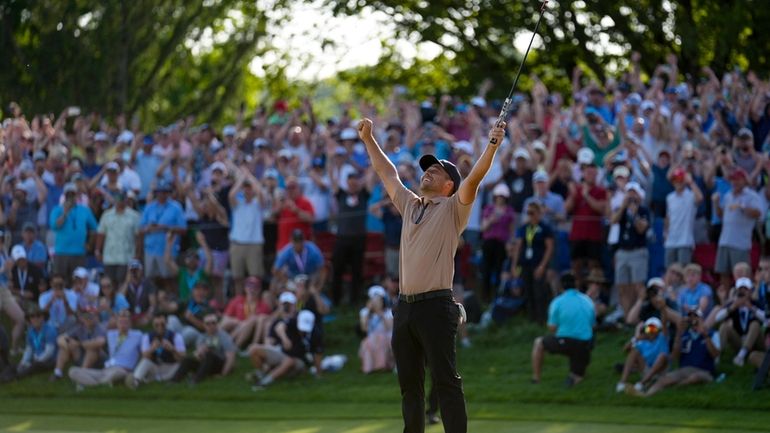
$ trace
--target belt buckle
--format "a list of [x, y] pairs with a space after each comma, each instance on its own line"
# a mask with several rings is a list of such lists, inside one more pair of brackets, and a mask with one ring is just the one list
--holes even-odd
[[405, 302], [408, 303], [412, 303], [416, 302], [416, 295], [405, 295]]

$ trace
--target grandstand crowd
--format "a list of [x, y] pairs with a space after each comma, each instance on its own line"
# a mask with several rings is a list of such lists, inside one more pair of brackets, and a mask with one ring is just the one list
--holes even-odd
[[[379, 182], [356, 130], [358, 115], [375, 119], [377, 139], [407, 187], [418, 190], [421, 172], [416, 160], [428, 153], [453, 162], [465, 177], [484, 148], [502, 103], [487, 98], [489, 82], [469, 102], [448, 95], [414, 102], [396, 87], [383, 110], [365, 103], [341, 105], [337, 117], [319, 120], [309, 98], [292, 107], [280, 99], [219, 129], [190, 116], [158, 130], [146, 130], [138, 121], [121, 117], [111, 120], [70, 107], [59, 115], [31, 115], [12, 103], [0, 128], [0, 227], [0, 306], [9, 319], [0, 337], [1, 381], [21, 380], [30, 374], [47, 374], [51, 381], [70, 380], [79, 388], [120, 382], [133, 389], [151, 381], [198, 381], [232, 373], [238, 356], [248, 357], [254, 367], [248, 378], [259, 389], [289, 375], [333, 369], [337, 360], [324, 360], [324, 323], [341, 304], [359, 308], [360, 366], [364, 373], [394, 369], [390, 345], [393, 307], [398, 303], [401, 218]], [[720, 78], [706, 66], [701, 75], [682, 82], [675, 55], [652, 71], [642, 71], [634, 54], [628, 71], [599, 84], [574, 70], [571, 95], [551, 91], [535, 76], [530, 94], [516, 94], [505, 140], [483, 183], [456, 256], [454, 295], [469, 313], [460, 344], [472, 348], [467, 327], [486, 328], [520, 314], [552, 330], [533, 344], [533, 383], [538, 383], [545, 353], [560, 353], [570, 357], [569, 384], [583, 380], [596, 331], [623, 329], [630, 334], [617, 391], [649, 396], [671, 385], [710, 382], [718, 377], [718, 362], [762, 367], [770, 341], [766, 338], [770, 249], [770, 84], [749, 72], [729, 71]]]

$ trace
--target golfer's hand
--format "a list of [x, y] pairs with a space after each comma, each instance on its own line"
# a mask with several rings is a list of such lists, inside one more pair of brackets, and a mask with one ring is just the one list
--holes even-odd
[[373, 139], [373, 122], [368, 118], [363, 118], [358, 125], [358, 133], [361, 140]]
[[489, 135], [490, 143], [493, 143], [495, 145], [500, 145], [505, 135], [506, 122], [499, 122], [490, 130]]

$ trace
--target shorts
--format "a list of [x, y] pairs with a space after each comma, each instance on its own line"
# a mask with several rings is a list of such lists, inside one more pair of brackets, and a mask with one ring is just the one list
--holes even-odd
[[672, 247], [670, 248], [665, 248], [665, 264], [667, 268], [673, 264], [678, 263], [684, 266], [691, 263], [692, 259], [693, 251], [693, 247]]
[[230, 248], [230, 265], [233, 278], [238, 279], [250, 276], [262, 277], [264, 275], [263, 252], [263, 244], [242, 244], [231, 241]]
[[229, 258], [229, 251], [224, 251], [212, 250], [211, 252], [213, 264], [212, 269], [212, 275], [216, 277], [224, 277], [225, 272], [228, 266]]
[[615, 284], [621, 284], [645, 283], [647, 279], [649, 258], [649, 252], [645, 247], [631, 250], [618, 249], [615, 255]]
[[0, 310], [16, 302], [10, 290], [7, 286], [0, 286]]
[[[264, 362], [273, 367], [280, 365], [285, 359], [289, 358], [289, 356], [276, 347], [263, 347], [264, 355]], [[294, 362], [292, 370], [288, 373], [295, 374], [299, 374], [305, 370], [305, 363], [301, 360], [297, 358], [291, 358]]]
[[558, 337], [553, 335], [549, 335], [542, 338], [543, 346], [547, 352], [551, 353], [564, 355], [568, 357], [570, 365], [570, 372], [578, 376], [583, 377], [590, 362], [591, 351], [593, 344], [591, 340], [579, 340], [570, 338]]
[[731, 273], [733, 268], [736, 264], [741, 262], [750, 263], [750, 250], [743, 250], [725, 246], [718, 246], [715, 265], [715, 271], [720, 274]]
[[587, 260], [600, 261], [603, 244], [601, 242], [585, 240], [570, 241], [571, 256], [570, 256], [572, 260], [586, 259]]
[[145, 276], [148, 278], [162, 278], [166, 279], [171, 278], [174, 276], [170, 271], [168, 267], [165, 263], [163, 256], [145, 255], [144, 260], [144, 266]]

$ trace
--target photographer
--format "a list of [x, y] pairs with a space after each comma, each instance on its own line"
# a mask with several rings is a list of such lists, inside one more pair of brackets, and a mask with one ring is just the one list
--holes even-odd
[[754, 350], [764, 350], [764, 344], [761, 337], [761, 326], [765, 319], [765, 313], [751, 297], [753, 289], [753, 285], [750, 279], [745, 277], [737, 279], [733, 295], [733, 299], [727, 302], [716, 314], [716, 322], [721, 324], [719, 328], [720, 340], [726, 345], [739, 350], [732, 362], [737, 366], [743, 366], [747, 355]]
[[678, 323], [681, 316], [677, 313], [678, 307], [676, 303], [665, 296], [665, 282], [660, 278], [652, 278], [647, 283], [646, 288], [639, 288], [637, 291], [637, 300], [626, 316], [626, 323], [633, 325], [646, 321], [650, 318], [655, 317], [666, 323]]
[[626, 388], [629, 394], [644, 397], [649, 397], [668, 387], [713, 382], [715, 373], [715, 361], [720, 352], [720, 345], [718, 336], [715, 331], [706, 329], [703, 324], [703, 313], [699, 310], [691, 310], [684, 320], [680, 321], [674, 341], [671, 359], [679, 361], [679, 368], [666, 374], [652, 384], [648, 390], [642, 391], [632, 388]]
[[393, 324], [393, 315], [391, 309], [386, 305], [387, 293], [382, 286], [372, 286], [368, 291], [369, 299], [365, 307], [359, 312], [359, 324], [361, 331], [367, 336], [360, 342], [359, 354], [363, 372], [367, 374], [376, 371], [393, 369], [394, 361], [390, 345], [390, 340]]
[[143, 335], [140, 349], [142, 358], [132, 374], [126, 377], [126, 385], [134, 390], [141, 382], [158, 381], [168, 381], [173, 377], [186, 353], [184, 341], [181, 335], [167, 329], [167, 320], [165, 316], [159, 315], [152, 318], [152, 331]]
[[668, 367], [669, 357], [668, 339], [662, 321], [656, 317], [651, 317], [644, 322], [644, 327], [638, 328], [634, 337], [625, 348], [628, 352], [620, 381], [616, 387], [616, 392], [626, 391], [628, 378], [633, 371], [638, 371], [642, 373], [641, 379], [634, 386], [635, 391], [643, 391], [648, 384]]
[[648, 268], [649, 257], [646, 234], [650, 224], [651, 217], [650, 212], [643, 204], [645, 197], [645, 192], [637, 182], [629, 182], [625, 188], [626, 194], [620, 208], [612, 215], [611, 223], [619, 225], [619, 239], [615, 256], [615, 282], [618, 288], [619, 303], [623, 311], [627, 314], [633, 305], [634, 292], [639, 290], [646, 280]]
[[63, 188], [64, 200], [63, 204], [56, 206], [51, 212], [49, 220], [52, 230], [55, 234], [53, 273], [68, 276], [72, 275], [75, 268], [86, 266], [86, 248], [89, 235], [97, 229], [97, 222], [90, 208], [77, 203], [77, 185], [68, 182]]

